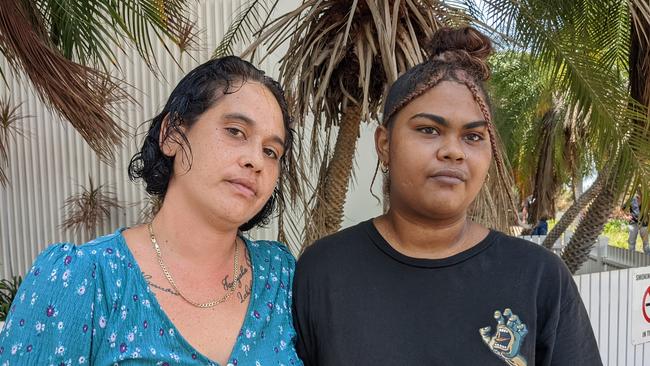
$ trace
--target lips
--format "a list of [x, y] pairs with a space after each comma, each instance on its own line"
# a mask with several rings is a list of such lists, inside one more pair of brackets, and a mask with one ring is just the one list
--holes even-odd
[[450, 184], [459, 184], [467, 180], [467, 173], [461, 170], [455, 169], [442, 169], [437, 171], [433, 174], [430, 177], [440, 182]]
[[227, 180], [233, 187], [245, 196], [252, 197], [257, 195], [257, 188], [254, 180], [247, 179], [243, 178], [235, 178]]

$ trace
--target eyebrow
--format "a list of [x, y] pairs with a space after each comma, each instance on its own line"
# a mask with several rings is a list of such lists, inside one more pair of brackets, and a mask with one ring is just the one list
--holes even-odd
[[[257, 124], [254, 120], [247, 116], [243, 114], [239, 113], [230, 113], [223, 116], [227, 119], [234, 119], [243, 122], [251, 127], [253, 127]], [[284, 148], [285, 144], [285, 142], [282, 138], [277, 135], [273, 135], [272, 134], [271, 139], [279, 144]]]
[[[446, 127], [449, 127], [449, 122], [443, 117], [434, 114], [426, 113], [419, 113], [412, 116], [410, 120], [418, 118], [423, 118], [431, 120], [437, 123]], [[487, 126], [487, 121], [483, 120], [476, 121], [470, 122], [463, 125], [463, 129], [470, 129]]]

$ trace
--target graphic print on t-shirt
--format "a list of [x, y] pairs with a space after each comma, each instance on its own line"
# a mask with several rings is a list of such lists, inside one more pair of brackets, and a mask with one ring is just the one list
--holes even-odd
[[517, 315], [512, 313], [511, 309], [507, 308], [502, 313], [497, 310], [494, 314], [494, 318], [497, 322], [496, 330], [492, 334], [492, 327], [487, 326], [478, 330], [485, 344], [501, 359], [511, 366], [527, 366], [527, 361], [520, 353], [521, 347], [528, 332], [527, 326], [521, 321]]

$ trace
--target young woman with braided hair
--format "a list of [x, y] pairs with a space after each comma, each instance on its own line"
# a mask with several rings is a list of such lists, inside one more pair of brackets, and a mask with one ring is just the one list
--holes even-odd
[[490, 77], [485, 60], [492, 50], [490, 39], [471, 27], [439, 30], [432, 38], [428, 60], [406, 72], [391, 86], [385, 102], [382, 125], [377, 128], [375, 139], [379, 161], [386, 178], [389, 209], [385, 214], [319, 240], [306, 250], [297, 265], [294, 286], [294, 323], [298, 335], [297, 346], [299, 355], [307, 365], [602, 365], [588, 317], [570, 273], [558, 257], [540, 246], [498, 232], [516, 212], [510, 192], [512, 186], [493, 122], [483, 82]]

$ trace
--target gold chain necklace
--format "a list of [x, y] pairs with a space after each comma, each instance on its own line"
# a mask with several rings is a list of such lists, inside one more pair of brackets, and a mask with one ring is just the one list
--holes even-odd
[[153, 231], [152, 222], [148, 223], [148, 228], [151, 242], [157, 255], [158, 262], [167, 280], [175, 291], [187, 302], [196, 307], [201, 308], [211, 308], [226, 301], [231, 295], [233, 293], [237, 283], [237, 278], [236, 273], [239, 266], [239, 253], [237, 241], [235, 238], [234, 266], [233, 273], [233, 283], [228, 288], [226, 293], [221, 298], [205, 303], [200, 303], [193, 301], [185, 296], [177, 287], [173, 278], [163, 261], [160, 249]]

